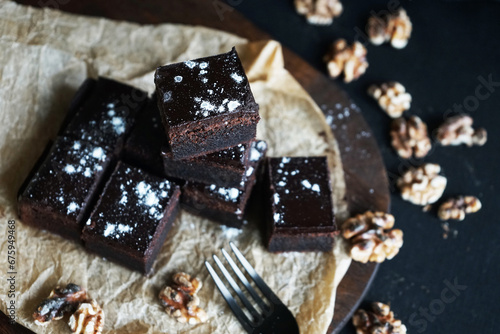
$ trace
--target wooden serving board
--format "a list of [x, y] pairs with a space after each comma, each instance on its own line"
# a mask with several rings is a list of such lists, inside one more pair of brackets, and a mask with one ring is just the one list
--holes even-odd
[[[284, 48], [285, 65], [287, 69], [309, 93], [325, 114], [339, 144], [345, 174], [347, 189], [346, 197], [352, 213], [374, 210], [388, 211], [390, 203], [390, 196], [386, 171], [379, 151], [370, 129], [361, 114], [359, 109], [337, 85], [288, 49]], [[127, 1], [113, 0], [60, 1], [18, 0], [22, 4], [38, 6], [45, 4], [50, 7], [77, 14], [105, 17], [117, 20], [123, 20], [145, 24], [178, 23], [204, 26], [232, 33], [253, 41], [272, 38], [257, 28], [248, 20], [235, 10], [229, 7], [221, 0], [183, 0], [173, 1], [151, 0], [131, 0]], [[369, 287], [377, 269], [377, 265], [353, 262], [338, 289], [334, 317], [327, 334], [334, 334], [339, 332], [349, 320]], [[33, 333], [21, 326], [9, 324], [6, 316], [0, 312], [0, 333], [11, 334]]]

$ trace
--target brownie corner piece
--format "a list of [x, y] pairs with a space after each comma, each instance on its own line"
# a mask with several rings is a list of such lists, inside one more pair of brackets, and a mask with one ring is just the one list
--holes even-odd
[[90, 217], [84, 226], [82, 237], [85, 247], [91, 251], [131, 269], [146, 274], [150, 273], [154, 262], [174, 221], [178, 211], [180, 195], [180, 187], [171, 181], [149, 174], [138, 168], [119, 162], [109, 179]]
[[157, 90], [158, 105], [173, 157], [177, 159], [196, 156], [222, 150], [254, 139], [256, 134], [256, 127], [259, 120], [258, 105], [255, 101], [247, 77], [234, 47], [230, 52], [217, 55], [159, 67], [155, 74], [155, 82]]
[[266, 166], [266, 182], [268, 187], [267, 204], [267, 226], [266, 231], [269, 251], [274, 252], [301, 251], [332, 251], [334, 238], [338, 231], [335, 221], [333, 203], [330, 174], [326, 157], [284, 157], [282, 158], [268, 158]]
[[66, 137], [58, 137], [48, 151], [41, 159], [18, 195], [18, 213], [23, 223], [58, 234], [68, 239], [79, 241], [84, 220], [90, 212], [92, 204], [97, 195], [112, 159], [112, 154], [101, 147], [91, 143]]

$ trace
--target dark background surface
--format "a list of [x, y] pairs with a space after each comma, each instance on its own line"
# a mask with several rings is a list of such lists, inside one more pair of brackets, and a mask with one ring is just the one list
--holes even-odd
[[[391, 185], [397, 175], [408, 166], [408, 162], [399, 159], [390, 146], [389, 130], [390, 120], [365, 92], [371, 83], [393, 80], [401, 82], [413, 96], [413, 104], [408, 114], [416, 114], [427, 122], [431, 131], [441, 123], [447, 110], [464, 103], [470, 103], [468, 113], [475, 119], [475, 126], [487, 128], [489, 139], [484, 147], [435, 147], [423, 161], [440, 164], [449, 181], [443, 199], [455, 195], [475, 195], [483, 202], [483, 209], [462, 222], [449, 222], [450, 232], [448, 238], [444, 240], [442, 223], [433, 212], [423, 213], [421, 208], [402, 200], [396, 190], [392, 188], [392, 212], [396, 218], [396, 225], [405, 232], [405, 243], [398, 257], [383, 263], [365, 300], [390, 303], [397, 316], [407, 325], [409, 333], [497, 333], [500, 320], [500, 245], [499, 190], [500, 184], [500, 137], [500, 2], [401, 1], [401, 5], [406, 9], [413, 23], [413, 34], [407, 47], [402, 50], [393, 49], [389, 45], [377, 46], [367, 45], [370, 66], [365, 75], [355, 82], [341, 85], [361, 108], [376, 137], [389, 173]], [[291, 0], [270, 1], [262, 0], [231, 0], [231, 4], [259, 27], [297, 53], [316, 68], [326, 73], [322, 57], [333, 40], [341, 37], [351, 41], [358, 37], [356, 27], [362, 32], [371, 10], [379, 12], [398, 2], [392, 1], [343, 1], [344, 13], [329, 27], [320, 27], [307, 24], [304, 18], [296, 14]], [[476, 87], [480, 84], [478, 76], [487, 79], [489, 75], [498, 85], [489, 97], [473, 105]], [[455, 295], [446, 283], [453, 285], [454, 281], [460, 286]], [[350, 324], [341, 333], [355, 333]], [[411, 161], [416, 165], [422, 161]]]

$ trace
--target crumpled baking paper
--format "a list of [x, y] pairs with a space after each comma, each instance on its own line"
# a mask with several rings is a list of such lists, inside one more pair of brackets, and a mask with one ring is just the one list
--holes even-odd
[[[268, 141], [270, 156], [328, 155], [332, 170], [334, 198], [338, 218], [346, 217], [347, 211], [343, 198], [345, 187], [338, 147], [322, 113], [305, 91], [284, 68], [280, 45], [276, 42], [247, 43], [245, 39], [226, 33], [206, 28], [172, 24], [144, 25], [71, 15], [55, 11], [35, 9], [0, 0], [0, 163], [0, 282], [0, 309], [6, 314], [8, 302], [7, 268], [7, 220], [14, 219], [16, 223], [16, 295], [17, 321], [37, 333], [70, 333], [64, 320], [52, 322], [48, 327], [38, 327], [33, 323], [32, 314], [36, 306], [56, 286], [73, 282], [84, 287], [102, 306], [106, 316], [105, 333], [243, 333], [242, 329], [216, 288], [203, 263], [233, 240], [264, 279], [296, 316], [302, 334], [325, 334], [333, 316], [336, 289], [351, 262], [339, 241], [332, 253], [300, 253], [270, 254], [265, 250], [257, 222], [250, 221], [242, 230], [228, 228], [181, 211], [154, 266], [155, 274], [148, 278], [85, 251], [82, 246], [46, 232], [22, 225], [16, 214], [16, 193], [50, 138], [54, 138], [73, 94], [87, 76], [107, 76], [153, 92], [153, 71], [159, 65], [226, 52], [236, 45], [248, 75], [262, 118], [258, 126], [258, 138]], [[208, 313], [209, 323], [192, 326], [178, 323], [164, 312], [157, 297], [160, 290], [173, 274], [179, 270], [198, 276], [205, 285], [200, 292], [201, 305]]]

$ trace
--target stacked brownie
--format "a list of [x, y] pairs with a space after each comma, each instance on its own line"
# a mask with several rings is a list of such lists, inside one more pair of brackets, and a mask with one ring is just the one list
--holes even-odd
[[267, 150], [266, 142], [255, 140], [256, 129], [259, 118], [258, 107], [252, 94], [249, 83], [234, 47], [229, 53], [158, 67], [155, 78], [158, 107], [165, 132], [165, 143], [162, 150], [162, 155], [165, 175], [185, 181], [182, 194], [182, 204], [186, 210], [229, 226], [241, 227], [249, 198], [258, 176], [261, 163]]
[[175, 219], [180, 204], [190, 212], [233, 227], [242, 227], [250, 196], [265, 164], [267, 200], [264, 206], [268, 215], [268, 245], [270, 251], [330, 251], [337, 231], [334, 221], [329, 172], [325, 158], [274, 158], [265, 160], [267, 144], [255, 138], [259, 114], [248, 80], [234, 47], [229, 53], [159, 67], [155, 73], [156, 95], [151, 98], [144, 92], [127, 85], [105, 78], [86, 80], [75, 95], [57, 138], [46, 150], [19, 191], [18, 212], [24, 223], [82, 243], [88, 250], [148, 275]]

